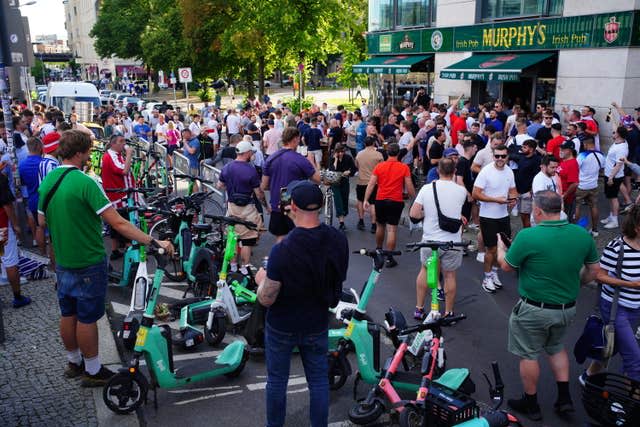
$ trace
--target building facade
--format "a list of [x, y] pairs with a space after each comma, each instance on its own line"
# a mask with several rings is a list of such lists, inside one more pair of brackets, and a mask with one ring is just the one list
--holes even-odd
[[[559, 112], [566, 106], [573, 109], [586, 104], [596, 109], [596, 119], [603, 123], [613, 100], [631, 113], [640, 103], [640, 0], [370, 0], [367, 45], [371, 59], [355, 66], [354, 72], [370, 73], [381, 102], [397, 102], [420, 86], [427, 86], [435, 102], [450, 102], [462, 94], [474, 104], [502, 100], [508, 105], [518, 104], [531, 111], [536, 103], [545, 102]], [[607, 128], [604, 140], [611, 132]]]
[[130, 78], [135, 73], [141, 75], [145, 73], [139, 61], [114, 57], [110, 58], [100, 58], [95, 51], [93, 38], [88, 35], [95, 24], [100, 7], [100, 0], [64, 0], [65, 12], [65, 26], [67, 30], [67, 41], [69, 48], [82, 68], [82, 78], [88, 80], [96, 80], [106, 78], [122, 77], [126, 73]]

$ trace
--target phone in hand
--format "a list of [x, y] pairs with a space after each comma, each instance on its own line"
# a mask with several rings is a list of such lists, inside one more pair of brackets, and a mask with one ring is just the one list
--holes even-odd
[[510, 247], [512, 243], [512, 239], [505, 233], [504, 232], [500, 232], [499, 234], [501, 238], [501, 239], [507, 248], [509, 248]]

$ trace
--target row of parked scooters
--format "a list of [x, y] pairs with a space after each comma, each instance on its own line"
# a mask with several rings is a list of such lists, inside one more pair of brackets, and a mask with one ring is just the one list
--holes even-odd
[[[235, 218], [203, 213], [208, 194], [200, 193], [171, 199], [149, 196], [150, 201], [144, 208], [136, 207], [135, 193], [151, 194], [152, 189], [114, 190], [128, 193], [127, 212], [131, 221], [160, 239], [172, 239], [177, 254], [170, 258], [160, 248], [144, 246], [135, 241], [125, 252], [122, 272], [112, 272], [113, 282], [122, 287], [132, 286], [130, 310], [118, 333], [125, 347], [134, 350], [131, 359], [109, 382], [103, 390], [104, 403], [114, 412], [123, 414], [132, 412], [146, 402], [149, 388], [155, 392], [159, 388], [172, 388], [221, 376], [234, 378], [242, 372], [251, 351], [260, 345], [262, 330], [254, 327], [250, 336], [232, 341], [216, 356], [182, 364], [174, 362], [173, 345], [189, 350], [204, 342], [215, 347], [221, 343], [228, 329], [238, 332], [252, 316], [262, 316], [264, 312], [256, 302], [256, 289], [251, 270], [243, 274], [229, 272], [229, 267], [237, 252], [237, 237], [234, 227], [239, 224], [252, 228], [256, 225]], [[469, 396], [476, 390], [466, 368], [447, 369], [442, 326], [465, 319], [430, 316], [423, 322], [409, 327], [400, 312], [391, 309], [386, 313], [384, 325], [377, 325], [367, 314], [367, 306], [374, 292], [386, 258], [401, 252], [363, 249], [354, 253], [372, 258], [373, 268], [362, 292], [343, 292], [343, 298], [330, 315], [335, 318], [334, 327], [329, 330], [329, 384], [333, 391], [342, 388], [353, 373], [350, 358], [358, 362], [354, 388], [355, 404], [348, 414], [352, 422], [363, 425], [373, 423], [389, 410], [401, 426], [506, 426], [519, 424], [515, 417], [498, 409], [502, 402], [503, 386], [497, 363], [493, 364], [493, 383], [484, 375], [489, 384], [492, 406], [483, 405]], [[168, 325], [157, 323], [159, 294], [165, 276], [170, 280], [187, 282], [184, 300], [173, 309], [179, 316], [179, 333], [174, 335]], [[432, 291], [432, 314], [437, 312], [438, 250], [459, 250], [465, 243], [425, 242], [407, 245], [413, 251], [425, 246], [434, 249], [427, 263], [427, 282]], [[395, 349], [394, 355], [381, 364], [381, 333], [387, 334]], [[151, 254], [156, 258], [156, 268], [152, 280], [147, 276], [147, 256]], [[364, 399], [357, 399], [357, 388], [362, 381], [372, 387]], [[399, 397], [407, 392], [415, 397], [408, 400]], [[142, 360], [147, 368], [141, 370]]]

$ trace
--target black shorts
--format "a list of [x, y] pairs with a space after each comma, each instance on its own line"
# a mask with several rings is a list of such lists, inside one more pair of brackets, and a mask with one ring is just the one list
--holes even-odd
[[[364, 198], [365, 196], [367, 185], [357, 185], [356, 188], [356, 193], [357, 201], [362, 202], [364, 202]], [[375, 186], [368, 200], [369, 204], [374, 204], [377, 191], [377, 186]]]
[[240, 242], [241, 246], [244, 247], [253, 247], [257, 245], [257, 238], [253, 238], [249, 239], [241, 239]]
[[471, 215], [472, 203], [467, 200], [465, 200], [465, 201], [462, 208], [462, 214], [470, 223], [471, 219]]
[[172, 144], [174, 145], [167, 145], [167, 154], [169, 155], [173, 154], [174, 151], [178, 148], [176, 144]]
[[404, 203], [390, 200], [375, 200], [375, 204], [376, 222], [379, 224], [384, 225], [386, 224], [396, 226], [398, 225], [402, 212], [404, 208]]
[[288, 234], [295, 226], [292, 220], [286, 215], [280, 212], [272, 211], [270, 218], [269, 227], [269, 232], [275, 236], [282, 236]]
[[613, 184], [611, 185], [608, 184], [608, 181], [605, 177], [605, 184], [604, 189], [605, 197], [608, 199], [613, 199], [617, 198], [619, 193], [620, 187], [624, 179], [624, 177], [620, 177], [622, 178], [614, 178], [613, 180]]
[[491, 218], [480, 217], [480, 228], [483, 240], [486, 247], [493, 247], [497, 246], [497, 234], [501, 232], [510, 237], [511, 235], [510, 216], [505, 216], [507, 217], [497, 219]]

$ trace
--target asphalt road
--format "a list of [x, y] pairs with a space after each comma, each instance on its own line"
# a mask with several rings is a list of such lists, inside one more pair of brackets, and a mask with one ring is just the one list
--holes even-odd
[[[488, 391], [481, 372], [490, 373], [490, 361], [499, 361], [506, 388], [506, 398], [519, 396], [522, 390], [518, 372], [518, 359], [507, 352], [507, 322], [510, 311], [518, 299], [516, 275], [512, 273], [501, 273], [504, 289], [491, 296], [481, 289], [482, 267], [473, 254], [464, 258], [463, 266], [458, 272], [458, 293], [455, 310], [468, 315], [467, 319], [444, 331], [448, 367], [468, 367], [477, 386], [476, 399], [488, 401]], [[179, 389], [158, 391], [158, 410], [150, 402], [140, 410], [140, 420], [154, 426], [171, 426], [187, 423], [191, 425], [204, 425], [214, 420], [216, 425], [252, 426], [264, 425], [266, 368], [263, 359], [250, 359], [240, 377], [233, 380], [221, 377]], [[415, 281], [419, 260], [417, 253], [408, 253], [398, 257], [399, 264], [396, 268], [384, 270], [369, 305], [369, 313], [375, 321], [382, 322], [384, 313], [390, 306], [399, 309], [410, 319], [415, 305]], [[571, 359], [571, 391], [576, 412], [570, 419], [560, 419], [554, 414], [552, 405], [556, 398], [556, 387], [547, 360], [541, 360], [542, 369], [538, 396], [545, 420], [538, 424], [525, 419], [526, 426], [569, 426], [584, 425], [586, 421], [580, 398], [580, 387], [576, 379], [584, 368]], [[288, 395], [287, 426], [308, 425], [308, 393], [299, 356], [293, 355]], [[353, 403], [353, 376], [342, 389], [331, 393], [330, 422], [335, 426], [348, 424], [348, 412]], [[597, 289], [584, 287], [578, 302], [578, 315], [566, 340], [570, 350], [581, 332], [585, 317], [591, 313], [597, 299]], [[359, 290], [371, 271], [370, 258], [352, 254], [345, 288], [352, 287]], [[118, 327], [129, 302], [130, 290], [111, 287], [108, 295], [114, 303], [111, 323], [114, 329]], [[347, 221], [350, 249], [375, 248], [373, 234], [355, 229], [355, 215], [351, 215]], [[204, 343], [194, 352], [189, 354], [177, 349], [174, 354], [180, 363], [216, 354], [220, 351]], [[166, 302], [176, 301], [184, 285], [169, 283], [163, 289], [160, 300]], [[266, 254], [274, 241], [267, 232], [254, 254], [255, 261]], [[420, 240], [420, 232], [416, 230], [411, 236], [407, 228], [401, 227], [398, 241], [403, 243]], [[384, 347], [382, 361], [392, 354], [392, 348]], [[361, 384], [358, 395], [363, 395], [369, 389]], [[234, 337], [227, 335], [224, 343], [229, 343]], [[356, 367], [355, 359], [351, 358], [352, 367]], [[124, 361], [129, 356], [124, 352]], [[380, 425], [389, 425], [388, 420]]]

